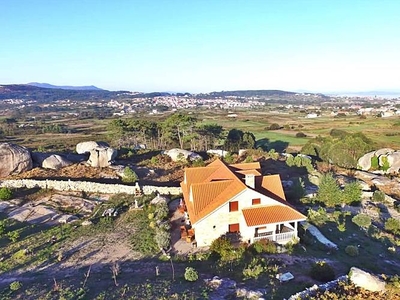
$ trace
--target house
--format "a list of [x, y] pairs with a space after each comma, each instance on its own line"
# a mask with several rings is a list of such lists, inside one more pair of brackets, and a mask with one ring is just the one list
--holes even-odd
[[218, 159], [205, 167], [186, 168], [181, 186], [188, 217], [194, 233], [197, 246], [210, 246], [212, 241], [229, 232], [236, 232], [240, 233], [242, 241], [251, 243], [260, 239], [269, 239], [281, 244], [298, 237], [298, 223], [305, 220], [305, 216], [294, 209], [286, 202], [284, 193], [279, 175], [262, 176], [259, 162], [250, 163], [234, 164], [229, 165]]

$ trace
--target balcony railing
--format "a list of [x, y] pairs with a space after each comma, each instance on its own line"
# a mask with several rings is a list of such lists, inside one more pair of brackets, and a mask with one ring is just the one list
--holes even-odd
[[[260, 234], [257, 235], [253, 238], [253, 242], [258, 240], [265, 239], [266, 239], [277, 242], [286, 242], [290, 240], [294, 237], [296, 236], [295, 233], [295, 231], [289, 231], [291, 232], [286, 232], [273, 235], [273, 234], [268, 235]], [[275, 236], [275, 240], [274, 238]]]

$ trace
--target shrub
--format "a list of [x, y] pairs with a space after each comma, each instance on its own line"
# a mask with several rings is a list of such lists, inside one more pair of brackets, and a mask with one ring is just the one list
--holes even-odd
[[165, 248], [167, 248], [170, 244], [171, 236], [170, 232], [163, 229], [159, 227], [156, 228], [155, 240], [157, 244], [157, 245], [160, 249]]
[[374, 202], [378, 202], [383, 203], [385, 200], [385, 193], [384, 193], [381, 191], [377, 190], [373, 192], [372, 199]]
[[386, 172], [390, 167], [390, 166], [387, 156], [382, 156], [382, 164], [381, 169]]
[[16, 291], [18, 290], [22, 287], [22, 283], [19, 281], [13, 281], [12, 284], [11, 282], [9, 287], [11, 291]]
[[308, 136], [302, 132], [298, 132], [297, 134], [296, 132], [296, 137], [299, 138], [303, 138]]
[[251, 260], [251, 261], [243, 270], [242, 274], [243, 274], [245, 280], [248, 279], [253, 278], [257, 279], [266, 269], [266, 265], [265, 260], [264, 258], [256, 258], [256, 257]]
[[194, 167], [201, 167], [205, 166], [205, 163], [203, 159], [202, 158], [198, 158], [200, 159], [197, 159], [191, 162], [191, 166]]
[[122, 181], [125, 183], [133, 183], [137, 181], [138, 180], [138, 176], [137, 175], [131, 168], [127, 167], [125, 167], [123, 172]]
[[12, 189], [10, 189], [6, 187], [2, 187], [1, 189], [0, 187], [0, 200], [7, 200], [11, 199], [13, 194], [11, 190]]
[[346, 254], [348, 254], [350, 256], [354, 257], [359, 255], [359, 252], [358, 247], [352, 245], [348, 245], [345, 249]]
[[185, 280], [192, 282], [197, 281], [198, 279], [198, 272], [192, 267], [186, 267], [184, 275]]
[[18, 231], [11, 231], [13, 232], [8, 232], [7, 235], [9, 239], [13, 242], [15, 242], [19, 239], [20, 235]]
[[319, 281], [326, 282], [331, 281], [335, 279], [335, 274], [333, 268], [328, 264], [324, 261], [320, 261], [316, 261], [312, 266], [310, 272], [310, 276], [314, 279]]
[[392, 218], [389, 218], [385, 223], [385, 230], [386, 230], [395, 234], [395, 235], [399, 235], [400, 233], [400, 221], [396, 219]]
[[368, 215], [364, 214], [358, 214], [352, 218], [352, 222], [358, 226], [362, 228], [363, 228], [367, 229], [371, 224], [371, 219]]
[[307, 218], [310, 222], [318, 226], [321, 226], [325, 224], [329, 219], [328, 217], [325, 209], [321, 207], [318, 207], [320, 208], [316, 211], [312, 209], [308, 209]]
[[371, 157], [371, 170], [378, 170], [379, 168], [379, 161], [378, 157], [374, 155], [375, 156]]
[[274, 123], [269, 126], [269, 130], [278, 130], [282, 127], [278, 124], [276, 123]]
[[253, 246], [251, 246], [254, 251], [259, 254], [262, 253], [266, 253], [273, 254], [277, 253], [277, 248], [275, 243], [274, 242], [267, 239], [260, 239], [262, 240], [258, 240], [251, 245]]
[[6, 220], [1, 220], [0, 223], [0, 238], [6, 231]]
[[355, 181], [350, 183], [346, 184], [342, 193], [343, 198], [343, 202], [350, 205], [361, 202], [360, 201], [362, 196], [362, 189], [360, 183]]
[[167, 218], [169, 213], [169, 209], [167, 204], [165, 203], [167, 202], [161, 202], [156, 205], [155, 211], [155, 215], [158, 220], [163, 220]]
[[242, 247], [235, 248], [232, 244], [231, 240], [225, 236], [222, 236], [217, 239], [213, 241], [210, 247], [210, 251], [214, 252], [215, 253], [220, 257], [221, 261], [227, 261], [236, 259], [240, 258], [243, 254], [245, 250], [245, 247], [241, 246]]

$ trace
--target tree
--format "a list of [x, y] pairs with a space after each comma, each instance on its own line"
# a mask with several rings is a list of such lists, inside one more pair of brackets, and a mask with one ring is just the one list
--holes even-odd
[[331, 173], [327, 173], [322, 176], [317, 195], [317, 199], [322, 202], [327, 206], [329, 207], [333, 207], [342, 203], [342, 197], [340, 188], [335, 179]]
[[225, 150], [226, 150], [230, 152], [238, 152], [240, 148], [240, 143], [241, 145], [243, 135], [243, 131], [236, 129], [232, 129], [229, 131], [224, 143]]
[[256, 140], [254, 134], [250, 132], [244, 132], [242, 137], [241, 140], [240, 147], [246, 149], [254, 149], [255, 147]]
[[222, 138], [223, 128], [221, 125], [213, 124], [203, 124], [198, 127], [196, 131], [199, 135], [202, 145], [200, 148], [206, 151], [210, 148], [208, 147], [214, 148], [216, 144], [217, 141]]
[[345, 185], [343, 192], [343, 199], [344, 203], [349, 204], [351, 204], [360, 202], [362, 194], [362, 189], [360, 183], [356, 181], [355, 181]]
[[191, 116], [180, 113], [176, 113], [168, 117], [163, 123], [164, 128], [171, 138], [177, 140], [181, 149], [184, 149], [184, 142], [193, 138], [192, 133], [193, 135], [195, 124], [197, 121], [197, 119]]

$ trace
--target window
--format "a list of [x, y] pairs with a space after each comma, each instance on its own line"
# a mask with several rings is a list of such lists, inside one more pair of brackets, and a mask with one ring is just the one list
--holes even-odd
[[238, 201], [232, 201], [234, 202], [229, 202], [229, 211], [231, 212], [238, 211]]
[[229, 232], [231, 233], [235, 233], [240, 231], [239, 228], [239, 223], [235, 223], [237, 224], [229, 224]]
[[261, 199], [259, 198], [255, 198], [257, 199], [252, 199], [252, 205], [254, 205], [261, 204]]

